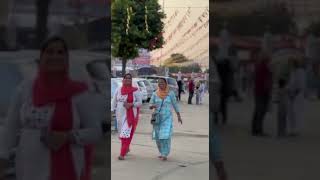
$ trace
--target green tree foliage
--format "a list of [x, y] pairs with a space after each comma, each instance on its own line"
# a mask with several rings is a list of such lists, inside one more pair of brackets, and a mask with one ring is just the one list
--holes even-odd
[[182, 54], [176, 53], [177, 54], [172, 54], [171, 57], [165, 60], [163, 65], [168, 67], [173, 66], [180, 66], [178, 65], [189, 61], [191, 61]]
[[[160, 6], [157, 0], [113, 0], [111, 10], [112, 28], [111, 39], [112, 45], [112, 55], [121, 59], [123, 63], [122, 69], [122, 73], [125, 73], [126, 66], [127, 60], [132, 59], [138, 56], [138, 50], [141, 48], [152, 50], [162, 47], [164, 42], [163, 38], [162, 33], [164, 26], [162, 20], [165, 16], [163, 12], [160, 11]], [[129, 27], [128, 25], [128, 17], [130, 17]], [[127, 12], [129, 8], [131, 11]]]

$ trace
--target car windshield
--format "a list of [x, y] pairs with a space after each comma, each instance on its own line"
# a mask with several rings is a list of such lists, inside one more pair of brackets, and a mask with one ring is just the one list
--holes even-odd
[[139, 88], [140, 87], [144, 87], [144, 85], [142, 81], [138, 81]]
[[172, 78], [167, 78], [168, 84], [171, 85], [176, 85], [176, 80]]
[[111, 97], [113, 97], [116, 90], [119, 86], [119, 85], [116, 81], [112, 80], [111, 83]]
[[94, 61], [87, 64], [87, 70], [92, 78], [99, 80], [105, 80], [107, 76], [107, 71], [108, 69], [106, 64], [101, 61]]
[[146, 80], [143, 81], [146, 86], [151, 86], [150, 82]]

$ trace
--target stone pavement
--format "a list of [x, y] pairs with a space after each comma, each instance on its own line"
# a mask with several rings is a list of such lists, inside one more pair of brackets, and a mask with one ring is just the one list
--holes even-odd
[[181, 103], [180, 101], [181, 114], [183, 121], [183, 125], [178, 124], [176, 116], [174, 118], [174, 135], [172, 141], [172, 149], [167, 162], [163, 162], [158, 159], [158, 151], [155, 144], [151, 138], [151, 133], [152, 127], [150, 124], [150, 119], [151, 113], [146, 103], [141, 110], [141, 116], [138, 127], [131, 146], [131, 151], [125, 161], [121, 161], [117, 160], [120, 149], [120, 143], [117, 137], [117, 133], [112, 135], [111, 154], [111, 174], [112, 180], [122, 180], [130, 178], [144, 180], [171, 180], [175, 179], [194, 180], [195, 177], [202, 180], [209, 179], [209, 165], [208, 126], [208, 95], [203, 105], [189, 105], [186, 103], [187, 99], [187, 95], [184, 95]]
[[305, 117], [302, 130], [302, 136], [295, 138], [286, 138], [280, 139], [276, 138], [276, 106], [274, 105], [271, 112], [267, 116], [265, 120], [265, 128], [267, 133], [273, 135], [268, 138], [263, 138], [253, 137], [249, 135], [253, 108], [253, 100], [248, 99], [241, 103], [231, 103], [229, 110], [230, 118], [227, 126], [218, 128], [222, 138], [223, 154], [229, 176], [229, 179], [240, 180], [291, 180], [314, 179], [318, 179], [319, 175], [320, 149], [320, 133], [319, 129], [320, 125], [319, 117], [320, 113], [320, 103], [316, 101], [309, 101], [305, 108]]
[[[310, 101], [306, 106], [305, 119], [301, 137], [279, 139], [275, 138], [276, 122], [275, 116], [276, 110], [274, 105], [270, 114], [268, 114], [265, 121], [266, 132], [272, 135], [270, 138], [260, 138], [249, 136], [253, 105], [253, 99], [245, 99], [243, 103], [231, 102], [229, 111], [230, 119], [227, 126], [223, 127], [219, 125], [218, 130], [222, 139], [222, 144], [223, 156], [230, 180], [292, 180], [317, 179], [320, 159], [320, 143], [318, 143], [320, 136], [319, 128], [320, 124], [318, 112], [320, 106], [320, 102], [314, 101]], [[184, 96], [181, 106], [184, 123], [182, 126], [178, 124], [176, 117], [174, 123], [174, 130], [175, 134], [172, 140], [172, 150], [167, 162], [162, 162], [157, 159], [158, 152], [154, 142], [151, 139], [151, 126], [149, 122], [150, 113], [146, 105], [142, 109], [142, 114], [136, 134], [132, 143], [130, 154], [125, 161], [118, 161], [117, 156], [119, 155], [120, 145], [115, 133], [111, 135], [111, 143], [107, 140], [99, 145], [93, 173], [93, 180], [104, 179], [110, 168], [112, 180], [119, 180], [131, 178], [145, 180], [171, 180], [188, 179], [192, 180], [196, 179], [203, 180], [209, 179], [208, 144], [208, 118], [207, 99], [204, 105], [200, 106], [186, 104], [186, 100], [187, 96]], [[105, 154], [111, 145], [111, 158]], [[109, 165], [111, 160], [111, 167], [105, 166]]]

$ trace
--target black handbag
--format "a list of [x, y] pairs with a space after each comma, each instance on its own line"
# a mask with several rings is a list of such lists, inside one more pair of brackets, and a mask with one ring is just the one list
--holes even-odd
[[159, 110], [160, 111], [154, 111], [152, 114], [151, 121], [149, 122], [153, 125], [158, 125], [160, 122], [160, 112], [162, 108], [164, 101], [163, 99]]

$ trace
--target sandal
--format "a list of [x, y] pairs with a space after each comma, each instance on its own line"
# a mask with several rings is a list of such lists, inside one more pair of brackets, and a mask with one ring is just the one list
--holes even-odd
[[118, 160], [124, 160], [126, 159], [122, 156], [120, 156], [119, 155]]
[[162, 157], [162, 161], [167, 161], [167, 157]]

